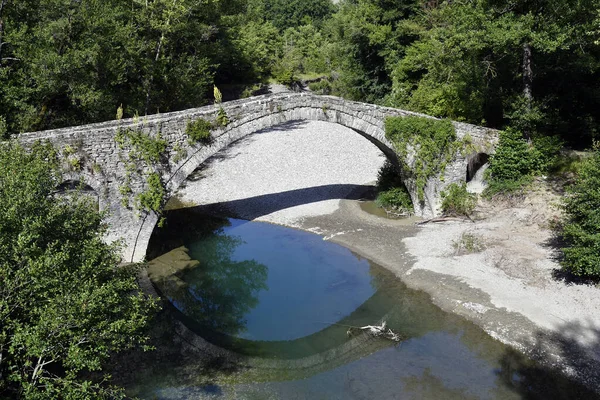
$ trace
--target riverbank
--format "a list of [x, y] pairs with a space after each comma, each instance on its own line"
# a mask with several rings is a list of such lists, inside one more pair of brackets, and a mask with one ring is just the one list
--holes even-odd
[[[414, 220], [391, 220], [370, 215], [360, 209], [359, 202], [362, 194], [369, 190], [384, 159], [376, 148], [352, 132], [334, 124], [301, 122], [258, 133], [221, 153], [193, 175], [188, 183], [178, 194], [180, 205], [202, 205], [208, 211], [216, 211], [246, 219], [264, 221], [303, 229], [345, 246], [394, 272], [410, 287], [422, 290], [430, 295], [434, 303], [446, 311], [461, 315], [484, 329], [488, 334], [546, 365], [558, 369], [597, 390], [600, 386], [600, 321], [600, 289], [587, 285], [569, 283], [556, 277], [557, 263], [549, 225], [558, 211], [552, 206], [561, 197], [543, 182], [539, 182], [538, 191], [516, 203], [494, 204], [480, 202], [476, 222], [450, 222], [414, 227]], [[481, 251], [473, 251], [473, 246], [457, 250], [454, 244], [469, 239]]]

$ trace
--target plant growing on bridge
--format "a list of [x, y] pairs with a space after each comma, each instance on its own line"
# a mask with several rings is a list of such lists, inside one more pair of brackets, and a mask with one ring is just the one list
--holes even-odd
[[[159, 174], [155, 172], [149, 175], [146, 182], [148, 187], [144, 192], [140, 193], [136, 196], [136, 209], [150, 212], [152, 211], [156, 213], [160, 216], [162, 212], [162, 209], [165, 203], [166, 195], [166, 190], [164, 187]], [[161, 220], [159, 226], [162, 226], [162, 218]]]
[[129, 152], [129, 158], [132, 159], [132, 158], [144, 161], [149, 165], [160, 162], [167, 148], [167, 142], [162, 137], [159, 131], [155, 138], [139, 130], [127, 129], [120, 129], [116, 134], [115, 139], [121, 149], [128, 148]]
[[186, 128], [186, 135], [191, 139], [196, 142], [200, 142], [206, 144], [210, 142], [212, 125], [211, 123], [201, 118], [199, 118], [194, 121], [188, 121]]
[[[431, 118], [415, 116], [405, 117], [388, 117], [385, 122], [386, 137], [391, 140], [394, 144], [404, 168], [414, 174], [417, 190], [417, 194], [420, 201], [424, 201], [424, 189], [428, 179], [438, 174], [443, 174], [446, 167], [462, 144], [456, 137], [455, 128], [450, 120], [439, 120]], [[415, 159], [412, 166], [406, 162], [410, 155]]]
[[217, 124], [220, 126], [224, 127], [228, 125], [230, 121], [228, 116], [226, 112], [222, 106], [221, 106], [218, 111], [216, 119]]
[[52, 398], [123, 398], [124, 393], [89, 375], [94, 371], [99, 373], [111, 355], [127, 349], [144, 345], [146, 338], [143, 331], [149, 325], [151, 314], [157, 309], [157, 303], [140, 292], [136, 280], [136, 268], [117, 266], [120, 261], [119, 248], [102, 240], [106, 229], [102, 216], [85, 196], [70, 196], [68, 201], [56, 201], [56, 188], [62, 181], [57, 153], [50, 145], [36, 145], [30, 153], [14, 142], [0, 148], [0, 294], [0, 397], [41, 399]]

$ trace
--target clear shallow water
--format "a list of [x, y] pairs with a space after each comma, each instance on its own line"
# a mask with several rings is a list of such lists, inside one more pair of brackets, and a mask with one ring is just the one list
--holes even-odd
[[[269, 224], [202, 217], [184, 210], [169, 212], [167, 229], [156, 233], [152, 240], [150, 257], [158, 256], [149, 269], [149, 274], [160, 291], [172, 301], [175, 316], [194, 332], [212, 342], [255, 360], [241, 362], [244, 367], [224, 367], [223, 359], [208, 369], [200, 360], [202, 352], [179, 351], [179, 356], [158, 362], [136, 381], [132, 393], [147, 398], [176, 399], [199, 398], [266, 399], [441, 399], [598, 398], [581, 387], [543, 368], [491, 338], [476, 326], [454, 315], [445, 313], [431, 303], [427, 295], [409, 289], [389, 271], [315, 235]], [[383, 340], [347, 335], [347, 325], [358, 326], [375, 323], [383, 318], [406, 339], [399, 346]]]
[[[365, 259], [360, 260], [344, 247], [325, 242], [317, 235], [268, 224], [229, 219], [229, 224], [208, 238], [188, 244], [190, 258], [200, 260], [200, 266], [183, 274], [182, 278], [192, 289], [205, 287], [204, 279], [223, 274], [221, 283], [238, 296], [231, 301], [240, 301], [240, 295], [244, 295], [247, 306], [239, 310], [239, 325], [233, 329], [224, 329], [224, 333], [246, 339], [272, 341], [298, 339], [316, 332], [348, 315], [375, 293], [375, 283], [369, 273], [370, 265]], [[209, 291], [200, 289], [198, 300], [212, 301], [218, 296]], [[229, 245], [226, 261], [219, 253]]]

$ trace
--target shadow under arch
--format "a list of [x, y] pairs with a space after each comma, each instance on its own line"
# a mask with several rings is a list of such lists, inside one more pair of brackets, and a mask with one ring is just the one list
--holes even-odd
[[[305, 118], [298, 118], [298, 109], [293, 112], [279, 112], [246, 121], [242, 120], [228, 128], [212, 140], [208, 146], [197, 146], [194, 151], [171, 174], [165, 183], [168, 190], [169, 199], [196, 169], [223, 150], [233, 146], [242, 139], [254, 134], [270, 129], [288, 130], [300, 121], [319, 121], [333, 123], [343, 126], [365, 138], [379, 149], [394, 166], [401, 165], [391, 143], [386, 139], [383, 125], [370, 122], [365, 118], [359, 118], [339, 110], [331, 110], [324, 112], [322, 107], [306, 107], [307, 111], [303, 114]], [[151, 235], [158, 221], [157, 214], [149, 213], [142, 218], [131, 253], [130, 262], [144, 260]]]

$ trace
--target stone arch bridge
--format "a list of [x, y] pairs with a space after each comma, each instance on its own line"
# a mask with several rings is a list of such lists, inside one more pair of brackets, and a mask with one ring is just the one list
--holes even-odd
[[[155, 212], [136, 209], [134, 204], [137, 195], [147, 192], [150, 185], [148, 176], [153, 173], [159, 175], [165, 191], [163, 200], [171, 196], [193, 171], [216, 153], [240, 139], [255, 132], [291, 121], [304, 120], [326, 121], [343, 125], [370, 140], [394, 163], [399, 163], [393, 145], [385, 137], [384, 123], [387, 117], [416, 115], [427, 116], [397, 109], [350, 101], [331, 96], [321, 96], [303, 92], [266, 95], [177, 112], [153, 115], [137, 119], [126, 119], [75, 127], [22, 134], [18, 139], [27, 146], [38, 140], [49, 140], [60, 150], [65, 160], [65, 167], [70, 171], [64, 176], [67, 183], [83, 182], [88, 190], [97, 196], [100, 209], [108, 211], [109, 240], [122, 239], [124, 243], [123, 257], [125, 261], [141, 261], [145, 256], [148, 242], [159, 217]], [[444, 175], [430, 178], [425, 187], [425, 199], [421, 202], [417, 201], [415, 182], [409, 174], [402, 174], [414, 202], [416, 215], [433, 216], [439, 212], [440, 192], [452, 182], [465, 182], [480, 157], [476, 151], [468, 156], [458, 152], [446, 168]], [[145, 138], [160, 138], [163, 144], [160, 160], [150, 163], [133, 162], [131, 155], [133, 149], [123, 142], [123, 131], [134, 132]], [[497, 141], [497, 131], [464, 123], [454, 122], [458, 139], [470, 134], [472, 146], [482, 153], [491, 153]], [[192, 142], [186, 133], [187, 122], [201, 119], [215, 122], [221, 106], [229, 120], [229, 124], [212, 129], [210, 143]]]

